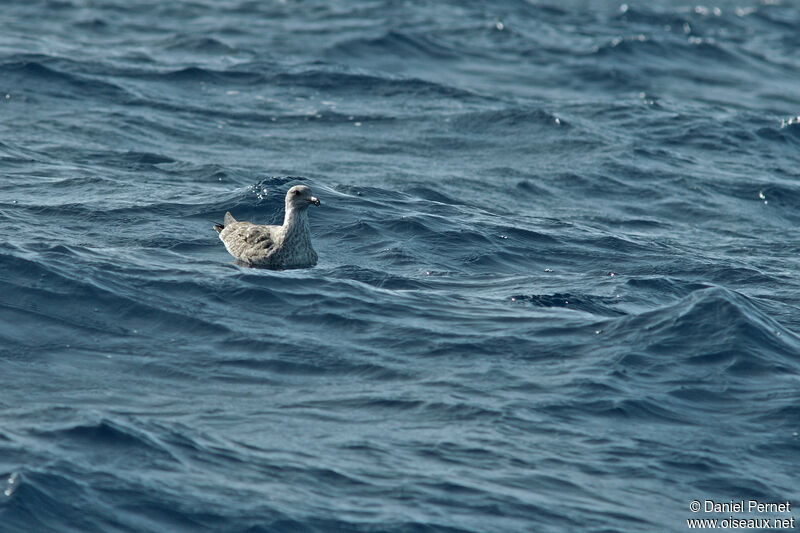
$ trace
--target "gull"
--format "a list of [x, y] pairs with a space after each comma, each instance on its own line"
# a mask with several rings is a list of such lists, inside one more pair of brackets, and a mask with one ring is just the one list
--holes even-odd
[[237, 221], [228, 211], [225, 215], [223, 224], [213, 225], [229, 253], [242, 263], [249, 266], [277, 269], [306, 268], [313, 266], [317, 263], [317, 253], [312, 249], [307, 209], [312, 204], [319, 206], [321, 202], [312, 195], [310, 188], [304, 185], [297, 185], [288, 190], [285, 200], [285, 215], [283, 225], [257, 225], [244, 221]]

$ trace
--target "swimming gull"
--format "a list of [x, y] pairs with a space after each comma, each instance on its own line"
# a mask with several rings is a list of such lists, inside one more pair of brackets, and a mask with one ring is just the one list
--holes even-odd
[[265, 267], [273, 269], [304, 268], [314, 266], [317, 262], [317, 253], [312, 249], [307, 212], [308, 207], [312, 204], [319, 206], [321, 202], [312, 195], [310, 188], [304, 185], [297, 185], [288, 190], [285, 200], [285, 218], [282, 226], [268, 225], [257, 225], [243, 221], [236, 221], [229, 211], [225, 214], [224, 225], [218, 224], [214, 227], [229, 253], [241, 262], [250, 266]]

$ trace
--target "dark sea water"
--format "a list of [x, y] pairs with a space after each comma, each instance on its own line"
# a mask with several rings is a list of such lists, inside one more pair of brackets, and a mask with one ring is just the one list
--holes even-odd
[[[795, 2], [736, 0], [699, 5], [676, 2], [534, 1], [228, 1], [19, 0], [2, 2], [0, 31], [0, 532], [563, 532], [688, 531], [686, 519], [731, 515], [689, 511], [691, 500], [800, 502], [800, 15]], [[236, 265], [211, 227], [229, 210], [239, 219], [279, 224], [286, 190], [299, 182], [310, 186], [323, 205], [309, 212], [319, 262], [313, 269], [272, 271]], [[733, 514], [741, 518], [791, 515]]]

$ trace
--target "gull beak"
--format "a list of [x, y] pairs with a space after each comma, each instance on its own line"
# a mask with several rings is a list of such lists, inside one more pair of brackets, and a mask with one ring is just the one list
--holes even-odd
[[321, 203], [320, 202], [317, 198], [312, 196], [310, 200], [311, 203], [317, 206], [320, 206]]

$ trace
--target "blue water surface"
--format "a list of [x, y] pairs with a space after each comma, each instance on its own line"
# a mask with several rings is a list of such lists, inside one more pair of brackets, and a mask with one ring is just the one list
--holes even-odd
[[[0, 41], [0, 532], [583, 532], [687, 531], [687, 519], [729, 516], [690, 511], [691, 500], [800, 501], [800, 58], [800, 10], [790, 1], [722, 0], [703, 6], [676, 2], [401, 0], [212, 1], [16, 0], [2, 3]], [[274, 271], [237, 266], [212, 228], [226, 213], [258, 223], [280, 223], [286, 189], [302, 182], [323, 202], [309, 213], [319, 264], [311, 269]]]

